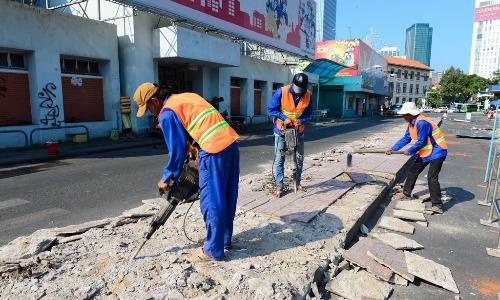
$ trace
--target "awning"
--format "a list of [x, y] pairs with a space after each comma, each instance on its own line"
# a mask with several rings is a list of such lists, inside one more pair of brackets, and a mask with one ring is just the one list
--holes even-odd
[[319, 80], [320, 84], [325, 83], [329, 81], [341, 70], [345, 68], [349, 68], [350, 67], [335, 62], [331, 60], [327, 59], [317, 59], [307, 66], [304, 71], [316, 74], [319, 76]]

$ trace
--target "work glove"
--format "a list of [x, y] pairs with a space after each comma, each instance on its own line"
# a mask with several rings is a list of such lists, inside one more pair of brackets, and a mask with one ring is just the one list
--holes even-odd
[[286, 120], [285, 118], [284, 125], [286, 127], [293, 125], [293, 121], [289, 118], [287, 118]]
[[162, 195], [167, 192], [170, 187], [168, 183], [170, 181], [165, 182], [161, 179], [160, 179], [157, 184], [158, 190], [159, 188], [160, 195]]

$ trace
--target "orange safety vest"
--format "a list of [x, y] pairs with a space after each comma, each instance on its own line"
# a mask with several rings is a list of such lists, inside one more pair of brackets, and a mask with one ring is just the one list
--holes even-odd
[[[426, 121], [432, 125], [432, 136], [438, 146], [445, 150], [448, 149], [444, 134], [438, 126], [429, 118], [422, 115], [419, 115], [416, 120], [415, 125], [409, 124], [408, 127], [411, 138], [414, 143], [418, 140], [418, 135], [417, 126], [418, 122], [422, 120]], [[433, 148], [432, 143], [430, 137], [429, 137], [426, 145], [420, 149], [417, 153], [421, 158], [427, 157], [431, 155]]]
[[[294, 98], [292, 93], [290, 93], [290, 85], [287, 86], [281, 87], [281, 112], [288, 118], [294, 121], [300, 118], [302, 114], [308, 106], [310, 102], [311, 94], [308, 90], [305, 95], [301, 97], [296, 107], [293, 97]], [[283, 131], [284, 129], [284, 123], [281, 119], [276, 119], [276, 124], [279, 129]], [[298, 129], [300, 133], [304, 133], [305, 125], [301, 124]]]
[[237, 133], [229, 125], [218, 111], [202, 97], [194, 93], [182, 93], [170, 96], [164, 105], [160, 113], [166, 109], [170, 109], [176, 114], [186, 131], [193, 139], [197, 143], [201, 149], [211, 154], [219, 153], [235, 142], [239, 137]]

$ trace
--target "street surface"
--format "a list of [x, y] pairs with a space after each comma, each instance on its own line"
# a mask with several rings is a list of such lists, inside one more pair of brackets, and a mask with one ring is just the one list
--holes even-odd
[[[480, 225], [479, 220], [486, 217], [490, 207], [478, 206], [477, 201], [484, 199], [485, 185], [483, 181], [488, 150], [489, 141], [484, 139], [456, 138], [452, 132], [453, 128], [463, 128], [463, 123], [447, 120], [442, 124], [450, 150], [440, 175], [441, 188], [453, 197], [452, 201], [444, 205], [445, 214], [428, 216], [429, 227], [425, 228], [415, 224], [415, 235], [408, 236], [424, 246], [423, 250], [416, 251], [416, 253], [450, 268], [460, 291], [461, 299], [497, 299], [497, 295], [500, 291], [500, 259], [486, 255], [486, 247], [495, 247], [498, 236], [498, 229], [487, 227]], [[417, 285], [410, 284], [406, 287], [394, 285], [393, 299], [453, 299], [454, 295], [448, 291], [424, 282]], [[380, 216], [381, 212], [372, 218], [370, 227], [376, 223]], [[465, 118], [464, 114], [452, 114], [448, 118]], [[428, 168], [421, 175], [419, 179], [425, 181]], [[392, 209], [385, 209], [384, 215], [392, 216]], [[476, 113], [472, 119], [485, 119], [482, 115]], [[488, 121], [483, 124], [491, 125]], [[385, 206], [390, 202], [386, 201]]]
[[[139, 206], [141, 200], [158, 197], [155, 188], [163, 167], [167, 160], [166, 150], [163, 146], [130, 149], [89, 155], [47, 163], [0, 168], [0, 244], [4, 244], [21, 235], [29, 234], [39, 228], [58, 227], [118, 215], [124, 210]], [[327, 150], [339, 145], [363, 138], [386, 127], [403, 122], [402, 118], [369, 118], [342, 122], [320, 124], [306, 128], [306, 155]], [[272, 161], [274, 153], [274, 140], [271, 129], [242, 136], [240, 141], [241, 175], [266, 172]]]

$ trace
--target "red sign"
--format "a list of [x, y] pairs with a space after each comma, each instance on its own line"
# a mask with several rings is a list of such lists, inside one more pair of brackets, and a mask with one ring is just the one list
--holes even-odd
[[495, 4], [497, 5], [493, 5], [477, 8], [476, 7], [474, 21], [477, 22], [491, 20], [500, 19], [500, 4]]

